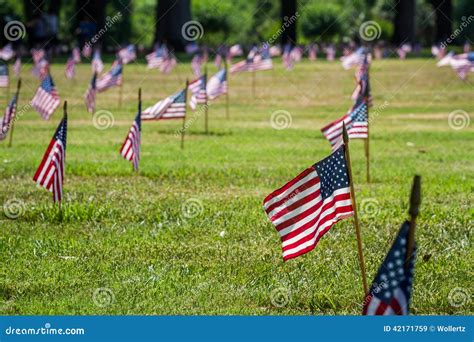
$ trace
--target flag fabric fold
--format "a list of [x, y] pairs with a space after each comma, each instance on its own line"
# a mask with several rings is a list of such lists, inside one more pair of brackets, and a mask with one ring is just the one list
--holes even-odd
[[207, 102], [207, 96], [206, 87], [207, 79], [207, 75], [205, 74], [193, 81], [188, 84], [188, 89], [191, 93], [191, 97], [189, 103], [190, 106], [192, 110], [196, 109], [198, 104], [206, 104]]
[[98, 92], [102, 92], [114, 86], [122, 85], [123, 66], [121, 60], [115, 60], [110, 70], [96, 81], [96, 87]]
[[179, 91], [173, 95], [166, 98], [158, 102], [154, 105], [145, 109], [141, 114], [141, 120], [156, 120], [175, 119], [184, 118], [186, 114], [186, 89], [182, 89], [184, 90]]
[[226, 69], [221, 69], [215, 74], [207, 81], [206, 89], [208, 98], [210, 100], [216, 99], [218, 97], [223, 94], [227, 94], [228, 89], [227, 82], [227, 73]]
[[4, 140], [6, 137], [14, 119], [16, 111], [17, 103], [17, 95], [15, 94], [12, 99], [7, 106], [3, 117], [0, 123], [0, 140]]
[[33, 98], [31, 102], [32, 107], [44, 118], [42, 119], [48, 120], [50, 117], [58, 107], [60, 103], [59, 95], [56, 89], [51, 75], [47, 74], [43, 79]]
[[120, 153], [124, 159], [132, 162], [134, 170], [138, 172], [139, 166], [140, 157], [141, 139], [141, 109], [140, 107], [137, 114], [126, 138], [121, 148]]

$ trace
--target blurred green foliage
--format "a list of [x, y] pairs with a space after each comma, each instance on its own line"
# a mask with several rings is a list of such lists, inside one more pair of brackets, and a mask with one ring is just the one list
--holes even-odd
[[[199, 44], [217, 45], [223, 42], [230, 44], [238, 42], [244, 44], [253, 44], [269, 40], [282, 28], [280, 18], [280, 0], [235, 0], [231, 1], [213, 0], [191, 0], [191, 11], [193, 19], [199, 21], [205, 30]], [[389, 41], [393, 32], [393, 9], [396, 0], [298, 0], [298, 39], [302, 44], [313, 41], [322, 42], [340, 42], [357, 39], [359, 27], [364, 21], [375, 20], [381, 28], [381, 40]], [[118, 10], [124, 14], [121, 21], [110, 29], [105, 40], [106, 44], [115, 45], [130, 42], [149, 47], [153, 44], [155, 25], [156, 0], [138, 0], [125, 2], [118, 0], [110, 0], [107, 5], [106, 12], [108, 16], [113, 16]], [[435, 29], [435, 18], [433, 6], [426, 0], [416, 0], [417, 9], [416, 20], [418, 40], [424, 45], [432, 44]], [[77, 20], [74, 16], [76, 5], [74, 1], [62, 1], [60, 37], [63, 41], [73, 41]], [[453, 0], [453, 31], [460, 27], [461, 23], [474, 15], [474, 0]], [[13, 19], [24, 20], [23, 2], [12, 0], [0, 0], [0, 15], [3, 22]], [[456, 44], [462, 44], [468, 38], [474, 40], [474, 23], [472, 19], [456, 38]]]

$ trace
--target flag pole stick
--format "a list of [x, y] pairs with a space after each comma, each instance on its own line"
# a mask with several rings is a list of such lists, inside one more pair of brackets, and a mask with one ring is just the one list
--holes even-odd
[[370, 147], [369, 149], [370, 141], [370, 131], [369, 122], [370, 124], [369, 115], [369, 110], [368, 99], [366, 99], [367, 109], [367, 116], [368, 130], [367, 137], [365, 140], [365, 145], [366, 165], [366, 171], [367, 183], [370, 183]]
[[12, 145], [13, 134], [15, 121], [16, 121], [16, 111], [18, 107], [19, 95], [20, 90], [21, 86], [21, 78], [19, 78], [17, 83], [16, 100], [14, 113], [12, 118], [11, 119], [11, 125], [10, 129], [11, 129], [9, 138], [9, 142], [8, 147], [11, 147]]
[[124, 69], [122, 66], [122, 82], [120, 83], [119, 90], [119, 109], [123, 108], [122, 107], [123, 88], [124, 78]]
[[[186, 114], [183, 118], [182, 128], [181, 135], [181, 149], [184, 149], [184, 145], [185, 127], [185, 120]], [[187, 109], [187, 91], [189, 83], [189, 81], [190, 80], [186, 79], [185, 92], [185, 112]]]
[[344, 143], [345, 155], [347, 162], [348, 171], [349, 175], [351, 199], [354, 213], [354, 223], [356, 234], [358, 249], [359, 262], [361, 270], [362, 276], [362, 281], [364, 293], [364, 297], [368, 292], [365, 264], [363, 254], [361, 236], [356, 202], [355, 193], [353, 182], [352, 170], [349, 149], [349, 140], [345, 124], [343, 122], [343, 137]]
[[414, 249], [415, 241], [416, 219], [418, 215], [419, 211], [419, 207], [421, 202], [421, 176], [415, 174], [414, 178], [411, 192], [409, 213], [410, 217], [410, 228], [407, 241], [407, 251], [405, 263], [405, 268], [408, 268], [410, 266], [410, 262]]
[[226, 119], [229, 119], [229, 78], [228, 69], [227, 60], [225, 60], [225, 69], [227, 85], [226, 98]]
[[[207, 96], [206, 94], [205, 109], [205, 134], [208, 134], [208, 101]], [[207, 65], [205, 68], [205, 81], [207, 85]]]
[[[64, 114], [63, 119], [66, 119], [67, 121], [67, 101], [68, 100], [64, 101], [63, 112]], [[58, 203], [59, 209], [60, 221], [64, 220], [63, 219], [63, 212], [61, 203], [61, 199]], [[65, 164], [65, 161], [64, 162]]]
[[[142, 103], [142, 91], [141, 86], [138, 91], [138, 111], [140, 114], [141, 117]], [[139, 169], [137, 166], [136, 174], [139, 175]], [[140, 146], [138, 146], [139, 151], [141, 148], [141, 142], [140, 142]], [[140, 140], [141, 140], [141, 132], [139, 132], [140, 136]], [[138, 162], [137, 165], [138, 167]], [[141, 121], [141, 118], [140, 119]]]

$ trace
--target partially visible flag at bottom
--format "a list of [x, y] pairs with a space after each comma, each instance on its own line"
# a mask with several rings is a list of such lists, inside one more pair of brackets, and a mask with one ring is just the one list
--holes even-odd
[[123, 158], [133, 163], [134, 170], [138, 171], [140, 156], [141, 134], [141, 109], [139, 109], [135, 119], [123, 144], [120, 152]]
[[[402, 225], [394, 242], [390, 250], [384, 260], [373, 282], [369, 292], [365, 298], [363, 310], [363, 315], [409, 315], [409, 305], [411, 296], [413, 280], [415, 256], [416, 246], [413, 252], [407, 250], [407, 245], [410, 228], [410, 223], [407, 221]], [[407, 253], [411, 253], [410, 260], [406, 264]]]

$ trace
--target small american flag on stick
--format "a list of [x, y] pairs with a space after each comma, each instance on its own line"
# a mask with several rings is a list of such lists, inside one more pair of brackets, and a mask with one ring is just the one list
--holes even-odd
[[53, 193], [53, 201], [60, 204], [62, 199], [64, 176], [66, 152], [67, 130], [67, 102], [64, 103], [64, 116], [59, 125], [52, 139], [36, 172], [33, 179], [38, 185]]
[[5, 109], [5, 112], [1, 122], [0, 123], [0, 140], [4, 140], [7, 136], [8, 132], [11, 127], [12, 126], [16, 111], [18, 98], [18, 93], [16, 93]]
[[101, 56], [100, 50], [95, 50], [93, 56], [91, 64], [93, 72], [100, 73], [103, 71], [104, 65], [102, 61]]
[[223, 94], [227, 94], [228, 89], [227, 78], [227, 71], [224, 67], [211, 77], [207, 82], [206, 88], [208, 99], [211, 100], [215, 99]]
[[95, 110], [96, 98], [97, 91], [96, 86], [97, 73], [94, 73], [93, 77], [87, 90], [85, 96], [85, 101], [86, 107], [89, 113], [94, 113]]
[[139, 90], [139, 98], [138, 111], [133, 123], [125, 140], [120, 151], [123, 158], [133, 163], [133, 168], [138, 173], [140, 156], [141, 140], [141, 87]]
[[269, 219], [275, 226], [280, 236], [282, 243], [283, 257], [285, 261], [311, 251], [317, 244], [320, 238], [338, 221], [353, 215], [353, 208], [351, 200], [350, 179], [343, 145], [328, 157], [308, 168], [282, 187], [274, 191], [264, 199], [264, 208]]
[[67, 60], [67, 61], [65, 69], [65, 77], [68, 79], [73, 79], [75, 75], [75, 65], [76, 63], [72, 57]]
[[121, 85], [123, 80], [123, 66], [121, 60], [116, 60], [109, 71], [98, 79], [97, 78], [96, 87], [98, 92], [102, 92], [114, 86]]
[[364, 102], [355, 105], [349, 112], [339, 119], [329, 124], [321, 129], [322, 133], [328, 140], [332, 147], [333, 151], [339, 148], [343, 143], [343, 124], [345, 124], [350, 139], [366, 139], [368, 136], [368, 119], [367, 104]]
[[186, 114], [186, 88], [160, 101], [154, 105], [145, 109], [140, 117], [144, 120], [153, 120], [176, 119], [185, 118]]
[[190, 90], [192, 94], [190, 99], [189, 104], [192, 110], [196, 109], [198, 104], [206, 104], [207, 102], [206, 84], [207, 82], [207, 74], [205, 74], [188, 84], [188, 90]]
[[60, 104], [60, 99], [52, 78], [50, 74], [47, 74], [42, 81], [31, 102], [34, 109], [39, 112], [43, 119], [47, 120], [53, 113], [57, 109]]
[[16, 76], [18, 77], [20, 75], [22, 63], [21, 62], [21, 58], [19, 57], [17, 57], [14, 64], [13, 65], [13, 71], [15, 75]]

